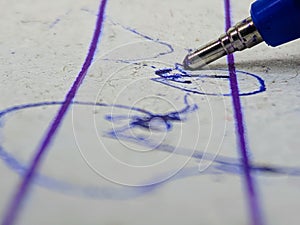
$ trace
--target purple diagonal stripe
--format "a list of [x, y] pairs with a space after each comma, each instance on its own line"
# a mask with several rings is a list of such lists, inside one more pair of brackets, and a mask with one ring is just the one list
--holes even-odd
[[33, 179], [36, 172], [38, 168], [41, 163], [43, 157], [49, 148], [49, 146], [53, 140], [58, 129], [63, 120], [64, 117], [71, 104], [74, 97], [86, 75], [87, 72], [92, 62], [97, 46], [98, 41], [102, 30], [104, 19], [104, 14], [107, 2], [107, 0], [102, 0], [100, 4], [99, 9], [97, 20], [93, 36], [88, 53], [80, 72], [79, 73], [70, 89], [65, 98], [65, 100], [50, 125], [36, 152], [28, 169], [9, 205], [2, 221], [2, 225], [13, 225], [15, 222], [20, 211], [22, 203], [28, 192]]
[[[259, 202], [258, 195], [256, 189], [254, 177], [252, 176], [250, 166], [250, 161], [247, 148], [245, 130], [242, 110], [240, 98], [239, 94], [239, 90], [236, 72], [234, 58], [233, 54], [228, 54], [227, 59], [230, 79], [230, 85], [233, 105], [235, 118], [237, 139], [242, 166], [247, 197], [250, 217], [250, 225], [263, 225], [262, 215]], [[231, 9], [230, 0], [224, 0], [225, 6], [226, 31], [232, 26], [231, 19], [231, 15], [230, 11]]]

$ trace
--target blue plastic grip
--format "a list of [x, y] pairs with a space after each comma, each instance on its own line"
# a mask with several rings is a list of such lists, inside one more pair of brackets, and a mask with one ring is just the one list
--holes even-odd
[[255, 26], [265, 42], [269, 45], [274, 47], [293, 40], [300, 38], [300, 0], [258, 0], [252, 4], [250, 13]]

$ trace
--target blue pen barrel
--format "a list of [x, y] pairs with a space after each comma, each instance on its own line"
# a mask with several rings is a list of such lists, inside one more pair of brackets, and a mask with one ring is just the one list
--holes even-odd
[[254, 23], [257, 29], [266, 43], [274, 47], [293, 40], [300, 38], [300, 0], [258, 0], [251, 5], [251, 16]]

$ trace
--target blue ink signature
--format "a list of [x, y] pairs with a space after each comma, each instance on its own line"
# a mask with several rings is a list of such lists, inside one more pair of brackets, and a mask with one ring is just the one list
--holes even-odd
[[[106, 131], [106, 136], [114, 138], [118, 138], [122, 137], [124, 139], [129, 139], [137, 141], [146, 141], [148, 137], [140, 135], [133, 138], [131, 132], [127, 132], [135, 128], [150, 130], [158, 132], [163, 132], [171, 130], [173, 126], [173, 122], [185, 121], [188, 113], [191, 113], [198, 109], [198, 106], [195, 104], [189, 104], [188, 99], [188, 95], [184, 96], [184, 101], [185, 107], [178, 111], [173, 111], [168, 113], [162, 114], [157, 114], [149, 112], [150, 111], [143, 110], [144, 116], [140, 116], [136, 115], [130, 116], [131, 117], [120, 115], [108, 115], [104, 118], [108, 121], [118, 124], [125, 119], [130, 121], [123, 127], [117, 127], [107, 132]], [[141, 113], [141, 109], [137, 108], [133, 109]], [[154, 120], [157, 123], [153, 123]]]
[[[135, 142], [145, 146], [154, 144], [146, 141], [145, 137], [138, 136], [132, 137], [128, 131], [134, 128], [139, 129], [150, 130], [156, 132], [167, 131], [171, 130], [174, 122], [182, 121], [186, 121], [186, 115], [193, 112], [198, 109], [197, 105], [189, 105], [186, 95], [184, 100], [185, 106], [182, 110], [161, 114], [156, 114], [143, 109], [130, 107], [123, 105], [117, 105], [87, 102], [73, 102], [70, 104], [103, 107], [113, 107], [131, 110], [142, 113], [142, 116], [135, 115], [129, 118], [122, 115], [107, 115], [104, 119], [109, 122], [118, 124], [122, 120], [129, 119], [129, 126], [118, 127], [117, 129], [105, 132], [104, 136], [115, 139], [116, 137], [121, 138], [127, 141]], [[46, 188], [66, 194], [103, 199], [117, 199], [121, 200], [140, 196], [155, 189], [156, 185], [141, 187], [121, 187], [117, 186], [101, 187], [85, 187], [70, 183], [43, 175], [38, 173], [35, 183]], [[209, 95], [219, 95], [219, 93], [206, 93], [196, 89], [193, 85], [195, 80], [204, 79], [219, 79], [228, 81], [228, 75], [218, 75], [214, 76], [205, 74], [190, 74], [190, 72], [184, 70], [180, 64], [175, 63], [174, 67], [166, 68], [159, 68], [153, 65], [142, 63], [143, 66], [151, 68], [154, 72], [155, 78], [150, 79], [173, 88], [179, 89], [187, 93]], [[196, 167], [184, 168], [175, 175], [171, 180], [182, 179], [189, 176], [195, 176], [207, 174], [217, 174], [221, 173], [240, 174], [242, 166], [239, 161], [233, 158], [222, 156], [215, 156], [205, 153], [196, 150], [191, 157], [196, 160], [202, 159], [209, 161], [213, 160], [213, 164], [203, 173], [199, 173]], [[155, 56], [130, 60], [122, 59], [102, 59], [120, 63], [141, 65], [140, 61], [148, 59], [154, 59], [174, 52], [172, 45], [168, 43], [143, 34], [134, 29], [119, 24], [112, 21], [112, 24], [120, 26], [124, 29], [147, 40], [161, 45], [167, 48], [165, 51], [157, 53]], [[258, 173], [265, 174], [300, 176], [300, 168], [292, 168], [272, 166], [251, 165], [251, 170]], [[14, 156], [10, 154], [0, 145], [0, 157], [9, 168], [21, 176], [26, 172], [28, 168]], [[9, 114], [18, 111], [26, 109], [47, 106], [61, 105], [65, 102], [54, 101], [19, 105], [0, 111], [0, 119]], [[263, 79], [256, 75], [247, 72], [237, 71], [242, 75], [250, 76], [258, 81], [258, 89], [250, 92], [241, 92], [240, 95], [244, 96], [256, 94], [265, 91], [266, 89]], [[155, 147], [157, 151], [171, 152], [175, 147], [164, 144]], [[153, 119], [159, 119], [160, 124], [150, 124]], [[222, 74], [229, 70], [214, 70]], [[179, 151], [177, 154], [185, 156], [184, 151]], [[224, 96], [230, 96], [230, 93], [225, 93]]]
[[[112, 199], [124, 200], [141, 196], [155, 190], [160, 184], [155, 184], [143, 187], [128, 187], [112, 184], [108, 187], [102, 186], [82, 186], [54, 178], [38, 173], [34, 183], [45, 188], [65, 194], [79, 196], [87, 198]], [[133, 116], [129, 118], [130, 126], [122, 129], [118, 129], [118, 138], [123, 137], [127, 141], [135, 141], [142, 145], [148, 145], [149, 143], [145, 141], [141, 141], [139, 138], [135, 137], [128, 138], [128, 134], [122, 136], [121, 134], [129, 129], [138, 128], [149, 130], [149, 119], [158, 117], [162, 119], [168, 129], [172, 129], [172, 123], [178, 121], [184, 121], [186, 118], [186, 114], [190, 113], [197, 109], [197, 105], [190, 105], [185, 96], [185, 102], [186, 106], [178, 112], [172, 112], [164, 114], [155, 114], [140, 108], [134, 108], [123, 105], [117, 105], [88, 102], [72, 102], [72, 104], [99, 107], [114, 107], [131, 110], [142, 113], [142, 116]], [[198, 160], [200, 159], [209, 161], [214, 160], [212, 165], [206, 170], [200, 173], [196, 167], [183, 168], [175, 175], [169, 181], [180, 179], [191, 176], [195, 176], [211, 174], [220, 174], [224, 173], [228, 174], [239, 175], [242, 173], [242, 166], [237, 159], [219, 155], [215, 158], [212, 154], [203, 153], [199, 151], [195, 151], [192, 156], [193, 159]], [[267, 174], [296, 176], [300, 176], [300, 168], [292, 168], [275, 166], [257, 165], [251, 165], [251, 170], [256, 173], [262, 175]], [[9, 168], [21, 176], [25, 173], [28, 168], [14, 156], [10, 154], [0, 145], [0, 157]], [[31, 108], [60, 105], [64, 102], [56, 101], [51, 102], [43, 102], [16, 106], [0, 111], [0, 121], [7, 115], [19, 111]], [[172, 152], [174, 148], [169, 145], [164, 144], [156, 147], [156, 151]], [[125, 117], [121, 115], [115, 117], [105, 116], [105, 120], [118, 124], [119, 120], [123, 120]], [[190, 150], [185, 151], [183, 150], [176, 153], [185, 156], [185, 152], [190, 152]], [[109, 130], [110, 138], [114, 138], [115, 135]]]
[[[155, 71], [155, 74], [159, 76], [159, 78], [152, 78], [151, 80], [155, 81], [168, 86], [190, 93], [202, 95], [221, 96], [231, 96], [231, 93], [225, 93], [203, 92], [199, 87], [199, 81], [203, 81], [208, 80], [215, 79], [224, 80], [227, 84], [229, 81], [229, 75], [220, 75], [220, 74], [228, 74], [228, 70], [218, 69], [213, 70], [209, 70], [210, 73], [214, 72], [219, 75], [205, 75], [208, 71], [203, 70], [197, 74], [191, 74], [183, 69], [180, 64], [175, 64], [174, 68], [169, 68], [159, 69]], [[266, 91], [266, 87], [263, 79], [258, 76], [254, 74], [242, 71], [237, 70], [238, 76], [248, 76], [255, 79], [257, 83], [258, 89], [247, 92], [240, 92], [239, 95], [241, 96], [245, 96], [257, 94]]]
[[[174, 88], [190, 93], [194, 94], [216, 96], [231, 96], [229, 85], [228, 88], [228, 93], [222, 93], [210, 92], [202, 91], [199, 85], [199, 81], [203, 82], [212, 80], [217, 79], [224, 82], [228, 85], [229, 83], [228, 69], [200, 70], [202, 71], [193, 72], [184, 70], [180, 63], [175, 63], [174, 67], [164, 68], [159, 68], [153, 65], [149, 65], [145, 63], [139, 61], [144, 61], [150, 59], [155, 59], [161, 56], [170, 54], [174, 53], [174, 49], [172, 45], [166, 42], [156, 39], [137, 31], [137, 30], [130, 27], [125, 26], [119, 23], [115, 22], [110, 18], [110, 21], [113, 25], [118, 26], [125, 30], [143, 38], [148, 41], [167, 47], [166, 51], [161, 52], [154, 56], [134, 59], [129, 60], [127, 59], [110, 59], [106, 58], [101, 60], [112, 61], [118, 63], [138, 65], [142, 65], [145, 67], [149, 67], [154, 70], [154, 74], [159, 78], [151, 78], [151, 80], [168, 86]], [[239, 70], [237, 70], [239, 77], [244, 76], [254, 79], [254, 83], [256, 83], [256, 89], [249, 91], [240, 91], [239, 96], [248, 96], [260, 93], [266, 91], [266, 86], [264, 81], [262, 78], [255, 74]], [[188, 51], [190, 49], [185, 49]], [[212, 73], [216, 75], [211, 75]], [[203, 86], [205, 87], [205, 83]]]

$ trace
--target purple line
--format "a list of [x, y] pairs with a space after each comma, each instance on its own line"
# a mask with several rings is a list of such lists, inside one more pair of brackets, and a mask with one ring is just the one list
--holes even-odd
[[[236, 72], [234, 58], [233, 54], [229, 54], [227, 57], [230, 85], [234, 110], [236, 127], [240, 154], [241, 155], [242, 167], [244, 174], [245, 183], [250, 213], [251, 217], [250, 220], [250, 224], [255, 225], [263, 225], [262, 215], [259, 203], [258, 196], [255, 185], [255, 180], [251, 173], [250, 160], [248, 154], [249, 154], [247, 148], [245, 130], [242, 110], [241, 103], [239, 95], [239, 89], [238, 85]], [[231, 26], [231, 15], [230, 11], [231, 9], [230, 0], [224, 0], [225, 6], [226, 28], [226, 32]]]
[[34, 178], [36, 171], [38, 168], [43, 156], [44, 156], [55, 135], [57, 130], [62, 122], [65, 115], [72, 102], [73, 99], [80, 86], [81, 85], [92, 62], [97, 46], [98, 41], [101, 33], [104, 19], [104, 13], [106, 6], [107, 0], [102, 0], [100, 6], [95, 29], [94, 33], [87, 56], [83, 65], [75, 81], [71, 87], [65, 98], [64, 102], [56, 115], [37, 150], [28, 170], [27, 170], [21, 183], [16, 193], [13, 197], [7, 210], [2, 221], [2, 225], [10, 225], [14, 224], [20, 211], [22, 203], [26, 196], [29, 190], [29, 188]]

